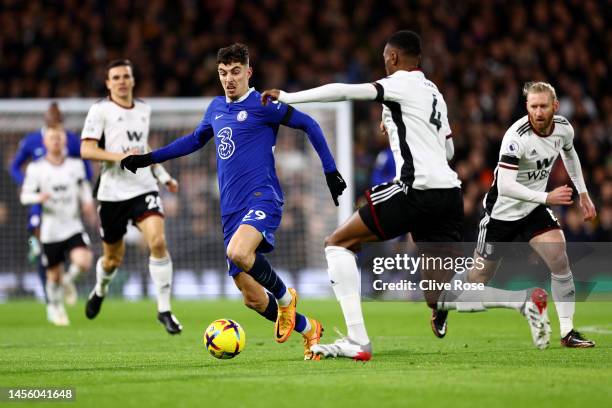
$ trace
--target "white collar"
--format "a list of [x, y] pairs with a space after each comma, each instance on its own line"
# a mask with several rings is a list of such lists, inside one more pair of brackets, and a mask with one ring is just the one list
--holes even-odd
[[244, 101], [255, 89], [256, 88], [252, 87], [248, 89], [248, 90], [245, 94], [238, 99], [234, 101], [231, 100], [231, 99], [226, 96], [226, 98], [225, 98], [227, 103], [238, 103]]

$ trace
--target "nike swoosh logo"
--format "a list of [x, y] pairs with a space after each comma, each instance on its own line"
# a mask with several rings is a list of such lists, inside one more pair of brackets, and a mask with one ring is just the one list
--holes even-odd
[[225, 114], [221, 114], [219, 115], [215, 115], [215, 120], [218, 119], [224, 115]]
[[281, 338], [282, 336], [280, 332], [279, 331], [280, 326], [281, 325], [277, 326], [276, 335], [277, 338]]

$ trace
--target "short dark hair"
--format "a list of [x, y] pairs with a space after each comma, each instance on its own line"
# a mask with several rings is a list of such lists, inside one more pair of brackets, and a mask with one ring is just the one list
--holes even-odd
[[134, 67], [132, 63], [129, 59], [117, 59], [108, 63], [106, 69], [106, 73], [107, 77], [110, 70], [110, 69], [121, 66], [127, 66], [131, 68], [132, 72], [134, 71]]
[[412, 31], [408, 30], [402, 30], [396, 32], [388, 39], [387, 44], [391, 45], [398, 48], [408, 55], [417, 57], [421, 55], [421, 40], [420, 36], [416, 33]]
[[235, 43], [231, 45], [220, 49], [219, 50], [217, 56], [217, 65], [222, 64], [228, 65], [237, 62], [244, 65], [249, 65], [249, 53], [248, 48], [246, 45], [239, 43]]

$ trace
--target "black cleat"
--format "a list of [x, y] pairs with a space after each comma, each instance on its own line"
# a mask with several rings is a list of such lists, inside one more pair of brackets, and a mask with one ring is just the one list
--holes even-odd
[[85, 312], [87, 319], [93, 319], [99, 314], [104, 297], [101, 297], [97, 295], [94, 289], [91, 293], [86, 304]]
[[560, 340], [561, 346], [571, 348], [590, 348], [595, 347], [595, 343], [591, 340], [585, 339], [582, 334], [577, 331], [572, 329], [567, 335]]
[[448, 311], [444, 310], [440, 310], [435, 309], [432, 310], [431, 327], [433, 332], [435, 336], [439, 338], [443, 338], [446, 334], [447, 330], [447, 323]]
[[176, 334], [180, 334], [183, 328], [178, 319], [169, 311], [164, 312], [158, 312], [158, 320], [165, 328], [168, 333], [173, 335]]

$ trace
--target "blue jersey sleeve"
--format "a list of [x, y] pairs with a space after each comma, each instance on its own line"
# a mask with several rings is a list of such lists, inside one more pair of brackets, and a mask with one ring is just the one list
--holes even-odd
[[20, 142], [16, 153], [10, 165], [10, 174], [15, 183], [22, 186], [25, 176], [21, 169], [24, 164], [28, 161], [33, 159], [33, 138], [31, 134], [24, 137]]
[[317, 122], [310, 116], [288, 105], [284, 105], [286, 107], [282, 117], [280, 123], [289, 127], [303, 130], [307, 135], [311, 144], [313, 145], [322, 163], [325, 174], [337, 170], [335, 162], [322, 130]]
[[[67, 140], [68, 156], [76, 158], [80, 158], [80, 137], [72, 132], [67, 132]], [[93, 171], [91, 163], [87, 160], [83, 160], [85, 170], [85, 174], [88, 181], [92, 181], [93, 177]]]
[[152, 152], [152, 159], [154, 163], [160, 163], [175, 158], [187, 155], [200, 149], [213, 137], [213, 131], [210, 119], [212, 110], [210, 106], [206, 112], [203, 119], [194, 131], [190, 134], [181, 137], [169, 144]]

